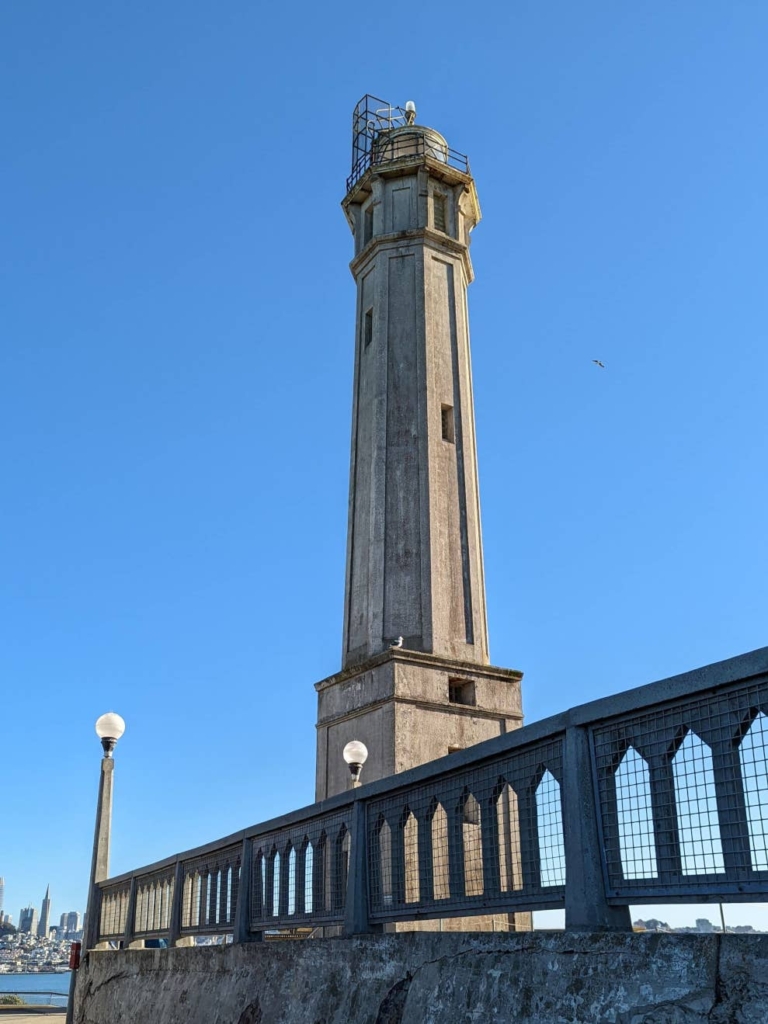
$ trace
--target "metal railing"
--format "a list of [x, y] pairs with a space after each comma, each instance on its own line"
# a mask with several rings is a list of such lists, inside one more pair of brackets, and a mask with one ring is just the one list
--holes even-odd
[[351, 171], [346, 183], [348, 192], [371, 166], [409, 158], [420, 158], [427, 157], [468, 174], [469, 170], [468, 156], [448, 147], [441, 135], [432, 129], [412, 123], [406, 109], [367, 94], [356, 105], [352, 119], [352, 154]]
[[438, 136], [420, 128], [400, 129], [401, 134], [381, 132], [371, 151], [362, 154], [353, 165], [351, 173], [346, 182], [348, 192], [370, 167], [383, 165], [403, 160], [428, 158], [460, 171], [465, 174], [469, 174], [469, 161], [467, 156], [451, 148]]
[[347, 935], [378, 930], [387, 923], [565, 907], [567, 928], [629, 928], [628, 904], [646, 903], [768, 900], [768, 653], [765, 649], [579, 707], [431, 763], [351, 791], [181, 855], [99, 884], [99, 942], [231, 933], [235, 942], [252, 941], [276, 930], [333, 926]]
[[54, 990], [25, 990], [0, 988], [0, 1000], [5, 996], [18, 996], [23, 1002], [18, 1005], [7, 1005], [2, 1007], [3, 1013], [0, 1013], [0, 1020], [5, 1012], [10, 1014], [31, 1012], [33, 1007], [36, 1014], [45, 1015], [49, 1013], [59, 1013], [67, 1006], [68, 994]]

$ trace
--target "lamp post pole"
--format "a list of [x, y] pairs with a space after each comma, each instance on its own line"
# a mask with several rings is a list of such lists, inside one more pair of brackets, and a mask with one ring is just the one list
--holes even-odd
[[100, 776], [93, 847], [87, 902], [85, 946], [86, 951], [94, 947], [98, 939], [98, 898], [96, 892], [96, 883], [108, 878], [111, 831], [114, 761], [110, 754], [105, 754], [101, 762]]
[[[100, 900], [96, 884], [108, 878], [110, 849], [114, 767], [113, 752], [117, 742], [125, 730], [125, 721], [113, 711], [98, 718], [95, 727], [104, 751], [101, 763], [94, 836], [83, 941], [86, 953], [97, 944], [99, 931]], [[77, 970], [73, 968], [71, 974], [69, 997], [67, 1009], [66, 1024], [73, 1024], [74, 1014], [74, 998]]]

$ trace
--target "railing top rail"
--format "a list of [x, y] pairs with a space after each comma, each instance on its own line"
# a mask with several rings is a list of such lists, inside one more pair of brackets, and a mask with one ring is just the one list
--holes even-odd
[[215, 841], [105, 880], [100, 885], [105, 888], [137, 876], [147, 875], [181, 861], [185, 861], [276, 831], [334, 812], [355, 802], [390, 793], [477, 765], [503, 754], [563, 733], [573, 726], [586, 726], [701, 694], [760, 676], [768, 676], [768, 646], [742, 655], [580, 705], [558, 714], [428, 763], [244, 829]]
[[[9, 989], [4, 988], [0, 993], [1, 996], [13, 994], [18, 995], [51, 995], [64, 998], [68, 998], [67, 993], [54, 990], [43, 990], [39, 989], [33, 990]], [[23, 1010], [27, 1012], [28, 1007]]]

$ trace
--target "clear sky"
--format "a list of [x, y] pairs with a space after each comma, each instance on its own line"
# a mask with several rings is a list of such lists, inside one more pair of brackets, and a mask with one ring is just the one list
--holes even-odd
[[313, 800], [315, 683], [340, 666], [354, 315], [350, 233], [339, 206], [350, 161], [352, 108], [363, 93], [418, 105], [420, 122], [436, 127], [471, 161], [485, 218], [474, 233], [470, 308], [492, 660], [522, 670], [527, 719], [767, 644], [768, 567], [765, 403], [768, 205], [768, 6], [760, 0], [432, 2], [379, 5], [131, 0], [8, 0], [0, 6], [2, 123], [0, 289], [0, 679], [3, 734], [0, 863], [10, 913], [52, 891], [53, 915], [84, 907], [100, 751], [92, 722], [113, 707], [129, 724], [118, 749], [112, 868], [118, 873]]

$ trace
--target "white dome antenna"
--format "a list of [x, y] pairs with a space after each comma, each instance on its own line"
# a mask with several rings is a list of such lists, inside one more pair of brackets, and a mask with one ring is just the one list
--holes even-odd
[[416, 106], [413, 100], [408, 100], [405, 106], [406, 122], [409, 126], [414, 123], [416, 118]]

